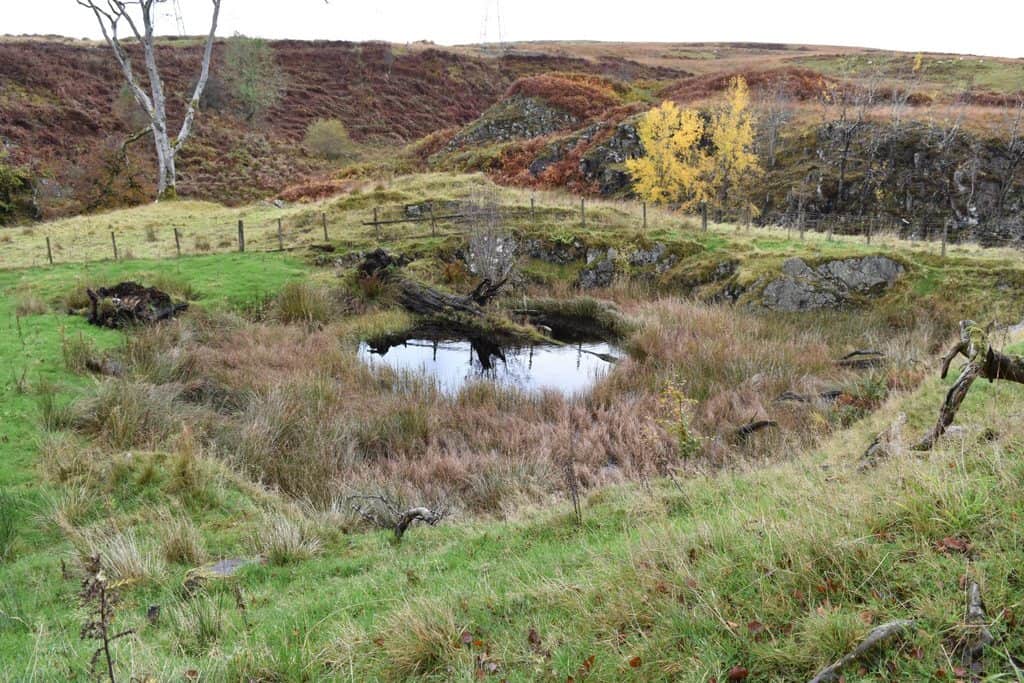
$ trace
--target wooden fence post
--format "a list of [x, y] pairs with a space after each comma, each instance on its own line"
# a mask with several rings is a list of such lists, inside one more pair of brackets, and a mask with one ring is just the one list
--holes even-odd
[[114, 231], [110, 231], [113, 250], [113, 256], [115, 261], [117, 261], [119, 257], [115, 234]]
[[52, 254], [51, 241], [49, 236], [47, 236], [46, 239], [47, 255], [49, 264], [52, 266], [53, 264], [53, 258]]
[[283, 232], [282, 219], [279, 217], [277, 220], [277, 234], [279, 245], [279, 251], [284, 251], [283, 236]]
[[433, 202], [431, 202], [430, 207], [431, 236], [436, 236], [436, 223]]
[[[803, 216], [801, 214], [799, 221], [799, 226], [798, 224], [799, 232], [799, 236], [800, 240], [804, 240], [805, 225], [804, 224]], [[820, 229], [820, 224], [819, 227]]]
[[180, 257], [181, 255], [181, 251], [180, 236], [178, 228], [174, 227], [174, 234], [177, 256]]
[[373, 213], [373, 222], [376, 235], [377, 242], [380, 243], [381, 239], [380, 225], [378, 221], [378, 208], [374, 206]]
[[643, 228], [646, 232], [647, 226], [647, 206], [645, 200], [642, 204]]
[[586, 229], [585, 204], [585, 199], [581, 197], [580, 202], [581, 221], [581, 225], [582, 229]]
[[536, 222], [535, 219], [535, 198], [531, 195], [530, 202], [530, 214], [531, 224], [535, 227]]
[[238, 249], [240, 253], [244, 253], [245, 248], [244, 224], [242, 219], [238, 219]]
[[831, 220], [829, 223], [827, 237], [827, 241], [832, 242], [833, 240], [834, 224]]
[[706, 202], [702, 200], [701, 205], [701, 209], [702, 231], [705, 232], [708, 230], [708, 210]]
[[326, 216], [326, 212], [321, 213], [323, 233], [325, 242], [329, 240], [327, 223]]
[[948, 233], [948, 222], [945, 222], [943, 226], [941, 254], [942, 257], [945, 258], [947, 249]]
[[867, 224], [866, 239], [866, 244], [869, 245], [871, 244], [871, 240], [872, 228], [874, 221], [873, 217], [869, 219]]

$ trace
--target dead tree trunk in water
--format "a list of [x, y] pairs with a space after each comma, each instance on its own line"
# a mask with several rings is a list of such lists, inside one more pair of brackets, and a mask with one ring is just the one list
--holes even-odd
[[931, 449], [953, 421], [959, 408], [973, 383], [978, 377], [988, 379], [990, 383], [996, 380], [1005, 380], [1024, 384], [1024, 357], [1005, 355], [991, 348], [987, 331], [973, 321], [965, 320], [960, 322], [960, 341], [943, 359], [941, 377], [946, 378], [952, 360], [959, 355], [964, 355], [968, 360], [956, 381], [949, 390], [940, 409], [939, 419], [931, 431], [927, 434], [914, 446], [914, 450], [926, 451]]
[[504, 284], [505, 279], [495, 284], [485, 278], [469, 295], [461, 296], [445, 293], [409, 279], [398, 273], [396, 269], [404, 263], [380, 249], [366, 255], [359, 269], [363, 277], [378, 277], [383, 281], [396, 287], [399, 303], [410, 312], [422, 315], [449, 315], [454, 313], [479, 317], [484, 315], [483, 308], [497, 295]]

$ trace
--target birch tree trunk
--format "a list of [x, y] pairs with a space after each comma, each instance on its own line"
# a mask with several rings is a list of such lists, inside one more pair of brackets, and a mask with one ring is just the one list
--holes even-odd
[[[177, 135], [172, 138], [169, 131], [165, 92], [158, 65], [154, 32], [154, 9], [168, 0], [75, 0], [79, 5], [92, 11], [99, 25], [105, 40], [111, 48], [120, 67], [124, 78], [137, 102], [150, 119], [149, 128], [153, 136], [158, 168], [157, 187], [157, 201], [176, 197], [176, 156], [191, 134], [200, 99], [207, 83], [214, 39], [218, 21], [221, 0], [211, 0], [213, 10], [210, 29], [206, 39], [200, 74]], [[149, 93], [144, 89], [134, 71], [130, 57], [120, 41], [118, 30], [122, 22], [126, 23], [143, 51], [145, 68], [149, 84]]]

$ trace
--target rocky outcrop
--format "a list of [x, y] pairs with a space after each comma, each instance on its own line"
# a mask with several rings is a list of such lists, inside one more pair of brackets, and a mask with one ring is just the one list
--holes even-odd
[[569, 113], [551, 106], [538, 98], [518, 96], [514, 96], [497, 103], [483, 113], [479, 119], [458, 133], [449, 143], [447, 147], [449, 152], [468, 146], [491, 144], [519, 139], [527, 139], [551, 134], [557, 131], [571, 128], [579, 123], [578, 119]]
[[859, 298], [880, 296], [893, 285], [904, 271], [904, 267], [895, 260], [882, 256], [871, 256], [829, 261], [813, 267], [800, 258], [791, 258], [784, 263], [782, 269], [783, 276], [768, 283], [764, 288], [761, 295], [762, 303], [768, 309], [786, 312], [793, 312], [842, 307]]
[[602, 196], [623, 195], [631, 192], [632, 180], [624, 166], [626, 160], [638, 157], [643, 154], [643, 147], [634, 123], [620, 123], [607, 141], [596, 145], [583, 156], [580, 162], [580, 172], [586, 180], [596, 183]]

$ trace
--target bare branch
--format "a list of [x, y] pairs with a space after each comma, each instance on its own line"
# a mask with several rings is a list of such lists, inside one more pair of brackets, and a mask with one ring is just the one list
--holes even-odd
[[831, 665], [822, 669], [809, 683], [823, 683], [840, 680], [839, 672], [846, 666], [864, 656], [884, 641], [892, 637], [903, 633], [913, 628], [915, 622], [908, 620], [896, 620], [881, 625], [872, 630], [864, 640], [852, 651], [841, 658]]
[[212, 56], [212, 49], [219, 17], [219, 12], [222, 0], [212, 0], [214, 10], [211, 22], [211, 26], [206, 42], [200, 76], [188, 106], [185, 117], [174, 145], [175, 151], [179, 150], [190, 135], [197, 107], [209, 77], [209, 69]]

